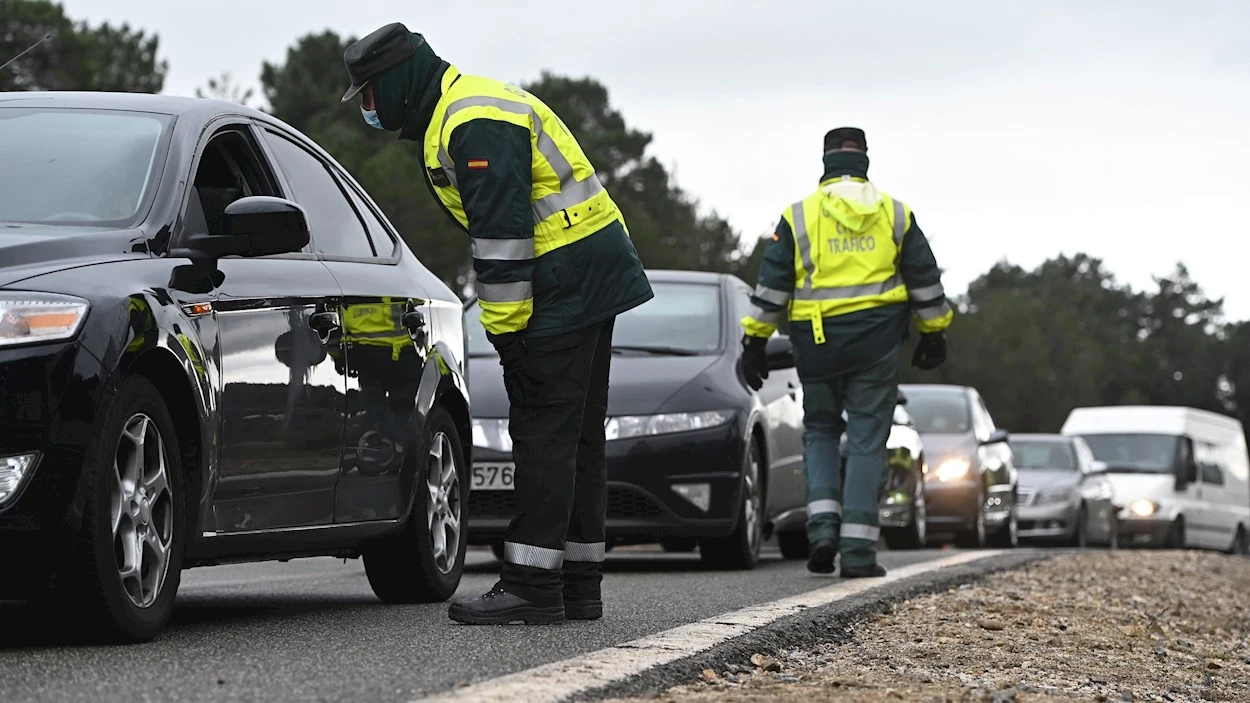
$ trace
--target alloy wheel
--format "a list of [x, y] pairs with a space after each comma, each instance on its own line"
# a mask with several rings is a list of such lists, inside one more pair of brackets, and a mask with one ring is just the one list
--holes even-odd
[[463, 506], [460, 493], [459, 473], [450, 439], [445, 433], [439, 432], [433, 437], [425, 475], [429, 498], [427, 502], [427, 524], [430, 532], [432, 553], [436, 567], [444, 574], [449, 574], [456, 565], [461, 535], [462, 512]]
[[110, 482], [110, 522], [113, 548], [118, 574], [124, 589], [133, 604], [144, 609], [156, 601], [166, 580], [174, 536], [174, 508], [165, 445], [156, 423], [145, 414], [137, 413], [127, 420], [119, 438], [113, 464], [114, 480]]

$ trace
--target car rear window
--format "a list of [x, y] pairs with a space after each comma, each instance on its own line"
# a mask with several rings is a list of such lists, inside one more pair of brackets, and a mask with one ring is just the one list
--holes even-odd
[[165, 115], [108, 110], [7, 108], [0, 109], [0, 161], [0, 222], [100, 226], [127, 226], [136, 219], [155, 185], [155, 173], [159, 172], [159, 156], [171, 118]]

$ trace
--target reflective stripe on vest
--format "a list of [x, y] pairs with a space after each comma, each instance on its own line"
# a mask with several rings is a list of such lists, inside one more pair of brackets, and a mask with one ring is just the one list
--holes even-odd
[[[815, 273], [815, 267], [811, 257], [811, 243], [807, 228], [803, 200], [791, 205], [794, 224], [794, 233], [805, 274], [803, 286], [795, 290], [794, 299], [814, 301], [849, 299], [868, 296], [881, 295], [899, 286], [904, 284], [901, 274], [896, 270], [893, 276], [883, 281], [873, 283], [814, 289], [812, 283]], [[892, 200], [894, 217], [893, 226], [893, 239], [897, 250], [901, 251], [906, 226], [903, 207], [899, 200]]]
[[532, 204], [535, 224], [563, 211], [575, 207], [603, 191], [604, 187], [594, 173], [581, 182], [576, 180], [572, 166], [545, 129], [542, 119], [533, 107], [523, 102], [488, 96], [470, 96], [451, 103], [444, 114], [439, 134], [439, 147], [437, 157], [452, 186], [458, 189], [454, 163], [446, 149], [444, 134], [448, 121], [458, 112], [471, 107], [493, 107], [501, 111], [528, 116], [532, 122], [538, 149], [557, 175], [560, 185], [560, 192], [548, 195]]

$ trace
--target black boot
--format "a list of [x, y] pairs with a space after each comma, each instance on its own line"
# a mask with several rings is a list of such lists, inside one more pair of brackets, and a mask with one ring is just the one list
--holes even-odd
[[450, 618], [458, 622], [477, 625], [504, 624], [520, 621], [526, 624], [547, 624], [563, 622], [565, 618], [565, 610], [562, 604], [545, 605], [533, 602], [506, 591], [498, 582], [490, 591], [479, 597], [457, 602], [450, 605], [448, 613]]
[[841, 571], [842, 578], [871, 578], [884, 577], [887, 573], [886, 569], [879, 564], [874, 564], [866, 566], [849, 566], [843, 565]]
[[808, 571], [815, 574], [830, 574], [834, 572], [834, 563], [837, 553], [837, 543], [832, 540], [820, 540], [811, 545], [807, 567]]

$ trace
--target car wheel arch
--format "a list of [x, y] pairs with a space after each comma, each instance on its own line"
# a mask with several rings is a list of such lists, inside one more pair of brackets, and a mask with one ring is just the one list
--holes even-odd
[[197, 399], [195, 390], [187, 375], [183, 360], [170, 349], [160, 346], [153, 346], [134, 355], [119, 368], [115, 385], [124, 377], [141, 376], [152, 382], [158, 389], [173, 422], [182, 460], [183, 486], [187, 498], [184, 503], [185, 535], [188, 545], [202, 532], [198, 529], [203, 497], [201, 493], [205, 482], [207, 461], [206, 450], [212, 438], [205, 438], [205, 410]]

